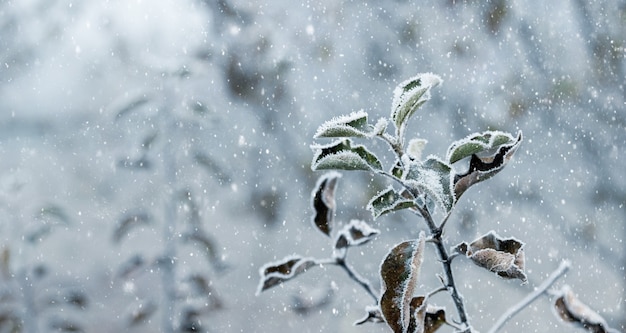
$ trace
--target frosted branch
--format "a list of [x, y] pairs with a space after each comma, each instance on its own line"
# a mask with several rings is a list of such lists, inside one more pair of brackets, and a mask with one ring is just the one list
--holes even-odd
[[517, 304], [505, 312], [499, 319], [494, 326], [490, 329], [489, 333], [495, 333], [503, 327], [505, 323], [518, 313], [520, 312], [548, 290], [559, 278], [569, 270], [571, 263], [565, 259], [556, 270], [533, 292], [526, 297]]

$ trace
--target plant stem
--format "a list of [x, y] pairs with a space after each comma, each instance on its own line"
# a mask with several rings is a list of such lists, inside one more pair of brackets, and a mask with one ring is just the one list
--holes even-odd
[[451, 264], [451, 259], [442, 241], [442, 229], [435, 224], [429, 211], [420, 207], [419, 208], [419, 213], [424, 219], [427, 225], [430, 230], [432, 239], [436, 246], [437, 251], [442, 264], [446, 279], [445, 285], [451, 293], [451, 297], [454, 303], [458, 313], [460, 321], [465, 327], [463, 332], [471, 332], [469, 321], [463, 302], [463, 298], [459, 292], [454, 280]]
[[363, 287], [370, 296], [374, 299], [375, 303], [378, 303], [379, 297], [376, 293], [371, 285], [368, 280], [359, 275], [352, 267], [348, 265], [344, 258], [331, 258], [333, 259], [316, 260], [316, 264], [321, 265], [329, 264], [336, 265], [341, 267], [345, 270], [349, 277]]
[[336, 259], [336, 264], [343, 268], [351, 278], [362, 286], [375, 301], [378, 304], [379, 297], [374, 291], [368, 280], [367, 280], [361, 276], [355, 271], [347, 263], [344, 259], [340, 259]]
[[495, 333], [510, 319], [535, 300], [540, 296], [546, 292], [557, 279], [567, 272], [571, 265], [569, 261], [565, 260], [559, 266], [535, 291], [527, 296], [522, 300], [514, 306], [507, 310], [499, 319], [494, 326], [490, 329], [488, 333]]

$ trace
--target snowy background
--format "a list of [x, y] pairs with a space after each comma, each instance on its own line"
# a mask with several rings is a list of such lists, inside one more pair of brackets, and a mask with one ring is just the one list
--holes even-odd
[[[610, 325], [625, 332], [626, 298], [626, 180], [622, 158], [626, 145], [626, 3], [622, 1], [314, 1], [104, 1], [29, 0], [0, 1], [0, 332], [8, 332], [17, 322], [25, 333], [78, 329], [87, 332], [164, 332], [194, 322], [211, 332], [387, 332], [385, 324], [352, 327], [372, 300], [337, 267], [316, 268], [283, 286], [255, 296], [260, 265], [294, 253], [319, 257], [330, 256], [329, 242], [310, 223], [309, 195], [319, 174], [310, 171], [312, 136], [319, 125], [332, 117], [363, 109], [374, 119], [389, 114], [393, 87], [419, 72], [437, 73], [445, 80], [410, 125], [409, 133], [429, 140], [425, 154], [444, 155], [449, 142], [486, 129], [524, 132], [525, 139], [514, 160], [502, 173], [466, 192], [453, 215], [446, 233], [450, 245], [472, 240], [490, 230], [526, 241], [528, 285], [502, 280], [460, 259], [453, 266], [474, 327], [485, 332], [503, 311], [533, 290], [564, 259], [572, 260], [572, 269], [556, 285], [569, 284], [583, 301], [604, 315]], [[383, 231], [376, 241], [348, 254], [358, 271], [378, 286], [377, 269], [389, 246], [417, 235], [423, 226], [407, 213], [390, 214], [374, 222], [364, 207], [372, 194], [386, 186], [382, 179], [366, 173], [344, 173], [338, 188], [338, 220], [363, 218]], [[544, 296], [512, 320], [502, 332], [571, 332], [551, 315], [551, 300]], [[436, 289], [440, 265], [429, 258], [420, 278], [426, 291]], [[324, 304], [294, 311], [296, 297], [310, 297]], [[432, 301], [448, 308], [450, 318], [456, 317], [448, 296], [439, 294]]]

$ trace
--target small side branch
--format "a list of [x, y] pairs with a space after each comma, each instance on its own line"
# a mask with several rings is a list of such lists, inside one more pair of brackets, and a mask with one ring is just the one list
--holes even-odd
[[505, 325], [505, 323], [522, 310], [528, 306], [539, 297], [543, 294], [564, 274], [569, 270], [571, 263], [565, 259], [560, 265], [534, 292], [530, 294], [517, 304], [511, 308], [501, 316], [494, 326], [490, 329], [489, 333], [495, 333]]
[[372, 297], [376, 303], [378, 303], [379, 297], [373, 289], [371, 285], [368, 280], [359, 275], [352, 267], [348, 265], [346, 261], [341, 259], [337, 259], [336, 264], [344, 269], [348, 273], [349, 277], [361, 285], [368, 293]]
[[340, 258], [335, 258], [333, 259], [319, 260], [315, 262], [319, 265], [331, 264], [339, 266], [344, 269], [350, 278], [356, 282], [363, 287], [366, 291], [374, 300], [377, 305], [379, 297], [373, 288], [368, 280], [364, 278], [353, 269], [344, 259]]

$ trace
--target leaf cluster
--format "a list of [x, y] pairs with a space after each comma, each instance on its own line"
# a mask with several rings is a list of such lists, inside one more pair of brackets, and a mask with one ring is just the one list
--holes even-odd
[[[376, 304], [366, 308], [367, 315], [356, 323], [385, 322], [394, 333], [433, 333], [446, 323], [458, 332], [474, 332], [464, 305], [464, 300], [455, 282], [451, 263], [455, 257], [464, 256], [476, 265], [489, 271], [504, 279], [516, 279], [525, 284], [528, 280], [525, 270], [524, 243], [512, 237], [504, 238], [491, 231], [471, 242], [463, 242], [449, 249], [445, 247], [444, 228], [459, 199], [472, 186], [489, 179], [499, 173], [510, 162], [523, 141], [521, 130], [515, 135], [495, 130], [472, 134], [449, 145], [444, 158], [430, 155], [423, 159], [422, 154], [427, 141], [418, 137], [405, 140], [407, 123], [430, 98], [430, 90], [443, 82], [438, 76], [428, 73], [418, 75], [401, 83], [394, 91], [390, 116], [370, 124], [367, 112], [362, 110], [332, 119], [322, 124], [314, 135], [316, 139], [333, 139], [330, 143], [312, 145], [314, 152], [312, 170], [330, 170], [367, 171], [391, 179], [391, 184], [371, 198], [367, 207], [375, 218], [394, 211], [406, 210], [421, 218], [425, 224], [425, 231], [420, 231], [418, 239], [406, 240], [392, 247], [380, 266], [381, 293], [379, 297], [372, 289], [345, 261], [347, 248], [367, 242], [380, 232], [362, 221], [352, 221], [334, 234], [335, 192], [340, 173], [332, 171], [320, 178], [312, 195], [313, 223], [323, 234], [334, 239], [335, 252], [332, 259], [325, 261], [297, 256], [292, 256], [261, 267], [259, 292], [291, 279], [316, 264], [329, 263], [340, 265], [373, 296]], [[558, 316], [566, 321], [574, 322], [592, 332], [608, 332], [606, 323], [594, 312], [581, 305], [568, 293], [562, 292], [555, 305]], [[442, 263], [441, 287], [430, 292], [419, 292], [417, 282], [422, 264], [425, 259], [425, 243], [433, 243], [438, 261]], [[394, 163], [386, 167], [374, 152], [356, 140], [382, 140], [396, 156]], [[431, 304], [429, 297], [443, 291], [448, 292], [455, 306], [458, 318], [450, 321], [445, 309]], [[566, 270], [562, 270], [543, 288], [542, 293]], [[438, 211], [442, 217], [437, 223], [434, 217]], [[494, 332], [501, 327], [496, 325]]]

